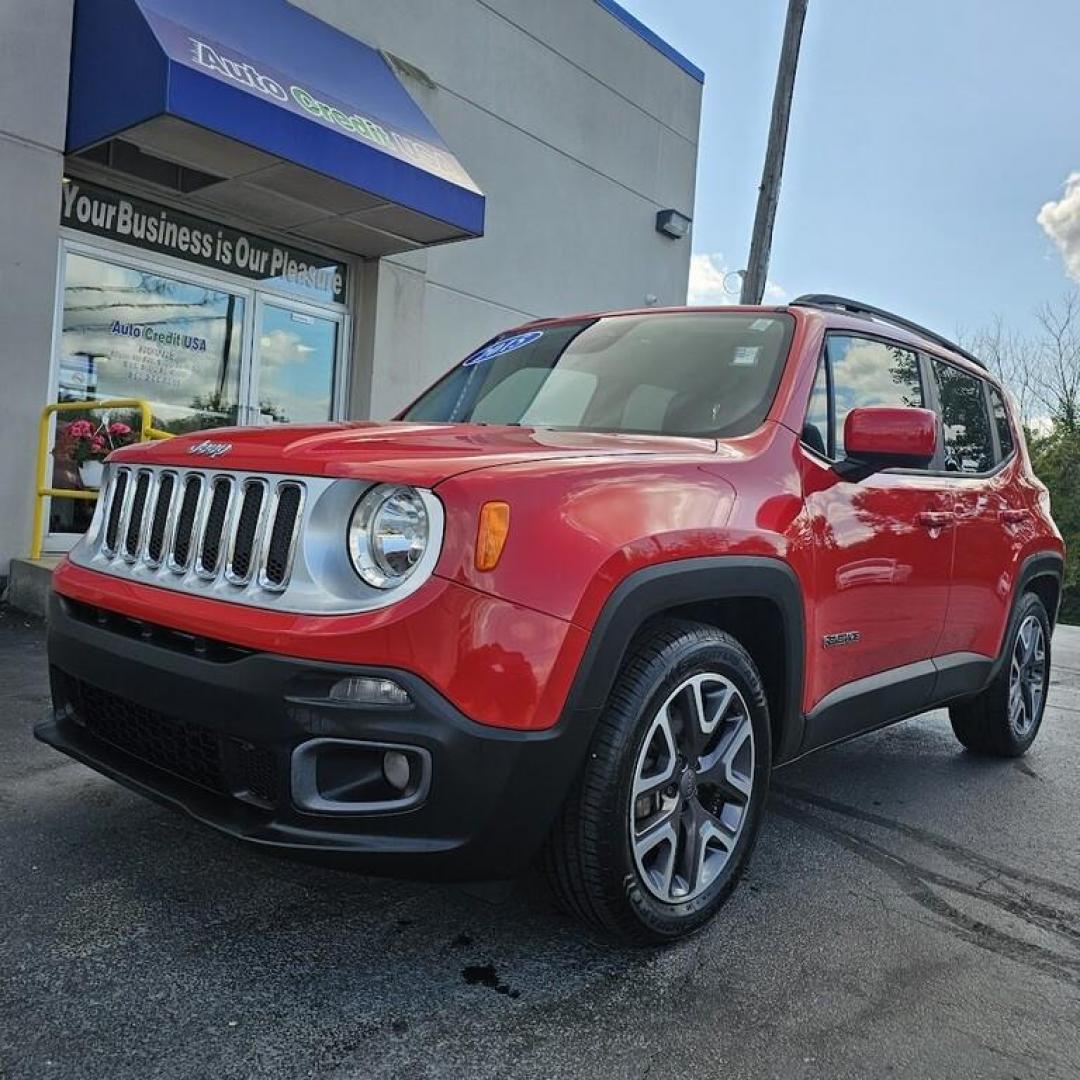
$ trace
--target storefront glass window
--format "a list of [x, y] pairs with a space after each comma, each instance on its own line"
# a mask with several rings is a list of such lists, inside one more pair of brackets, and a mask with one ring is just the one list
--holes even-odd
[[[228, 292], [70, 252], [66, 258], [57, 399], [62, 402], [141, 398], [150, 404], [155, 428], [174, 434], [238, 422], [245, 298]], [[138, 431], [138, 413], [119, 409], [110, 414], [92, 410], [59, 414], [53, 452], [53, 487], [77, 489], [94, 487], [98, 470], [95, 464], [111, 446], [125, 440], [124, 427]], [[54, 499], [50, 521], [51, 531], [83, 531], [93, 505]], [[80, 435], [90, 423], [92, 435]]]
[[[92, 403], [115, 399], [135, 399], [149, 403], [153, 428], [173, 435], [226, 425], [323, 422], [334, 417], [335, 386], [342, 331], [342, 315], [305, 302], [193, 276], [190, 280], [150, 267], [140, 268], [84, 251], [68, 250], [65, 255], [62, 321], [56, 365], [60, 403], [87, 403], [87, 408], [58, 414], [55, 425], [51, 487], [88, 492], [98, 487], [102, 461], [110, 450], [138, 438], [140, 418], [137, 408], [91, 408]], [[58, 535], [84, 532], [93, 511], [93, 502], [56, 497], [51, 501], [49, 531], [62, 549]]]
[[261, 318], [257, 335], [258, 351], [258, 388], [255, 396], [261, 422], [320, 422], [331, 418], [335, 361], [338, 327], [336, 321], [264, 302], [261, 308]]
[[59, 381], [60, 401], [117, 398], [145, 399], [153, 406], [154, 426], [174, 433], [236, 422], [239, 393], [245, 299], [224, 291], [71, 253], [66, 260], [63, 321]]

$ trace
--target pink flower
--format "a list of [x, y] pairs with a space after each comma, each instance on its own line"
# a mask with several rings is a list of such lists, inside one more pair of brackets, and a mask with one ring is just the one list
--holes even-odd
[[91, 451], [95, 453], [103, 452], [106, 448], [106, 444], [104, 439], [101, 435], [96, 435], [91, 438], [90, 445]]
[[94, 435], [94, 429], [92, 424], [86, 420], [75, 420], [66, 428], [66, 434], [72, 438], [88, 438]]
[[115, 422], [110, 425], [108, 430], [110, 435], [114, 437], [126, 437], [131, 435], [131, 429], [127, 424], [120, 422]]

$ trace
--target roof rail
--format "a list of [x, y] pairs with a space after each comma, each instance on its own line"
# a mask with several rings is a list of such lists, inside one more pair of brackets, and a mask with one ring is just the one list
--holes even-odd
[[790, 306], [801, 306], [825, 309], [835, 309], [857, 315], [864, 316], [899, 327], [929, 340], [960, 355], [985, 370], [986, 364], [963, 347], [935, 332], [912, 321], [887, 311], [856, 300], [829, 294], [804, 294], [790, 302]]

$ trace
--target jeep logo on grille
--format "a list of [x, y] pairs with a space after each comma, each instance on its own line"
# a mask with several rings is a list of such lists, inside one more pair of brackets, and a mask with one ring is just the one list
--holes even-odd
[[227, 442], [217, 442], [209, 440], [205, 440], [191, 446], [188, 451], [191, 454], [200, 455], [215, 458], [219, 457], [229, 452], [232, 448], [232, 444]]

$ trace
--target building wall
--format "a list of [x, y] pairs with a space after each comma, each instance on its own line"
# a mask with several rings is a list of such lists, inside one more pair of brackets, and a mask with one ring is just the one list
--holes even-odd
[[0, 294], [0, 548], [0, 577], [6, 574], [9, 557], [27, 554], [33, 495], [32, 488], [39, 414], [49, 397], [51, 343], [57, 268], [59, 200], [66, 115], [72, 0], [4, 0], [0, 5]]
[[451, 364], [493, 333], [534, 317], [611, 308], [685, 302], [691, 240], [672, 241], [654, 231], [655, 211], [669, 207], [692, 214], [701, 84], [592, 0], [401, 0], [377, 5], [346, 0], [295, 0], [320, 18], [419, 67], [436, 85], [402, 79], [489, 198], [484, 238], [382, 260], [377, 271], [373, 361], [361, 362], [354, 381], [354, 415], [390, 416]]

